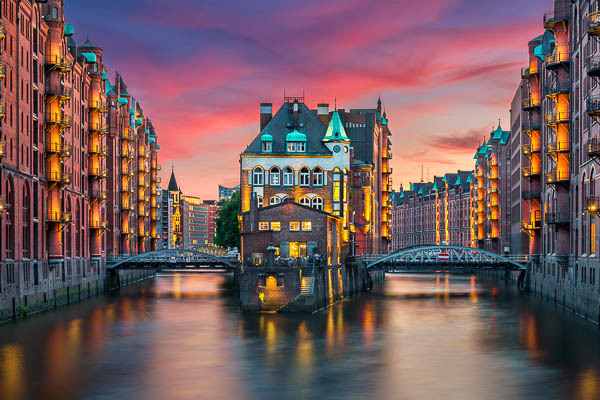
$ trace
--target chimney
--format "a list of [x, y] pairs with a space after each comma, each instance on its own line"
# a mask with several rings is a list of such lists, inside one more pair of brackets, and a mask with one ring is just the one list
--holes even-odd
[[272, 118], [272, 103], [260, 103], [260, 131], [262, 131], [267, 124]]
[[329, 104], [325, 103], [319, 103], [317, 107], [317, 115], [320, 121], [326, 126], [329, 124]]

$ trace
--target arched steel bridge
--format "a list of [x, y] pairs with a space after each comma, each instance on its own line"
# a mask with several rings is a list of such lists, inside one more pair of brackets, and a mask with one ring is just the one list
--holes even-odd
[[391, 254], [378, 256], [373, 255], [362, 258], [367, 264], [367, 269], [383, 269], [389, 271], [399, 270], [398, 271], [450, 269], [489, 269], [526, 270], [527, 257], [506, 257], [485, 250], [460, 246], [438, 245], [425, 245], [406, 248]]
[[109, 259], [107, 263], [107, 269], [112, 270], [123, 268], [171, 269], [195, 267], [196, 268], [219, 268], [234, 269], [238, 267], [238, 260], [236, 256], [216, 255], [191, 249], [167, 249], [143, 253], [129, 257], [121, 258]]

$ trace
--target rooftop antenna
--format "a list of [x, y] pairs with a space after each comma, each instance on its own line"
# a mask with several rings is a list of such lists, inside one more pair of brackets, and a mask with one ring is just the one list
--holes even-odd
[[424, 182], [423, 167], [423, 163], [421, 166], [421, 178], [420, 182], [422, 183]]
[[429, 169], [428, 167], [427, 172], [427, 180], [429, 181], [430, 180]]
[[337, 111], [337, 97], [335, 97], [334, 100], [334, 110]]

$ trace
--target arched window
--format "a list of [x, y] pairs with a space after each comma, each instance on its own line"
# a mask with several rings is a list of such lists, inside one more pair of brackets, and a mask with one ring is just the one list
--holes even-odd
[[589, 194], [590, 196], [594, 196], [595, 194], [595, 171], [593, 167], [590, 174], [589, 187]]
[[259, 208], [263, 207], [264, 205], [264, 201], [263, 197], [259, 196], [257, 198], [257, 204]]
[[30, 220], [31, 210], [30, 201], [29, 190], [28, 186], [24, 185], [23, 189], [23, 193], [22, 216], [23, 217], [22, 224], [22, 243], [23, 257], [30, 258], [29, 250], [30, 252], [30, 229], [31, 225]]
[[262, 168], [260, 167], [256, 167], [253, 171], [252, 178], [253, 176], [253, 185], [256, 186], [262, 186], [263, 184], [264, 172]]
[[270, 171], [270, 185], [275, 186], [279, 186], [281, 181], [280, 180], [280, 172], [279, 168], [275, 167], [272, 167]]
[[6, 258], [15, 258], [13, 251], [15, 247], [15, 232], [16, 228], [15, 223], [15, 202], [12, 177], [9, 177], [6, 186], [6, 199], [7, 203], [6, 208], [7, 212], [5, 216], [6, 220], [6, 235], [7, 239], [6, 248]]
[[284, 186], [294, 186], [294, 172], [292, 168], [288, 167], [287, 166], [284, 170], [283, 175], [283, 182]]
[[81, 252], [83, 236], [81, 233], [81, 228], [84, 222], [81, 220], [80, 203], [77, 199], [76, 208], [76, 212], [74, 216], [74, 224], [76, 232], [75, 233], [76, 243], [76, 247], [75, 256], [79, 257], [81, 256]]
[[[65, 241], [66, 254], [67, 258], [72, 256], [72, 242], [73, 238], [71, 226], [73, 224], [67, 224], [67, 226], [65, 230], [64, 243]], [[69, 198], [68, 197], [66, 211], [68, 214], [72, 215], [71, 199]]]
[[323, 211], [323, 199], [319, 197], [316, 197], [312, 199], [312, 208]]
[[318, 167], [313, 170], [313, 186], [322, 186], [323, 184], [323, 170], [320, 168]]
[[304, 197], [300, 199], [300, 204], [303, 205], [310, 207], [311, 203], [311, 201], [308, 197]]
[[55, 7], [53, 7], [51, 11], [51, 15], [54, 20], [58, 19], [58, 9]]
[[310, 172], [308, 168], [304, 167], [300, 170], [300, 186], [309, 186], [310, 184]]
[[274, 196], [270, 198], [269, 203], [271, 205], [273, 205], [281, 203], [281, 198], [278, 196]]

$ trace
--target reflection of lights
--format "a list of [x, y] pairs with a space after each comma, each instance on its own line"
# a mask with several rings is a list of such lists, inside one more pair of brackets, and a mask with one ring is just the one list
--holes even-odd
[[269, 319], [269, 321], [267, 321], [266, 328], [266, 349], [268, 354], [272, 354], [275, 352], [276, 348], [276, 328], [275, 324], [273, 320]]
[[312, 337], [308, 330], [306, 325], [306, 321], [302, 321], [298, 327], [298, 334], [297, 356], [298, 364], [303, 367], [307, 367], [311, 365], [313, 360], [313, 348]]
[[490, 295], [494, 297], [498, 295], [498, 291], [497, 287], [493, 286], [495, 287], [492, 287], [490, 291]]
[[450, 297], [449, 281], [450, 275], [448, 274], [445, 275], [444, 288], [444, 299], [446, 303], [449, 301]]
[[470, 281], [470, 292], [469, 296], [472, 303], [478, 303], [477, 291], [476, 284], [475, 276], [471, 276]]
[[8, 344], [0, 348], [0, 392], [3, 398], [20, 398], [23, 387], [23, 351], [20, 345], [13, 344]]
[[578, 380], [578, 389], [580, 398], [588, 399], [597, 398], [598, 389], [598, 377], [595, 369], [589, 368], [581, 374]]
[[374, 302], [369, 302], [365, 304], [364, 315], [362, 321], [363, 336], [363, 340], [364, 344], [369, 344], [373, 341], [375, 329], [375, 321]]

